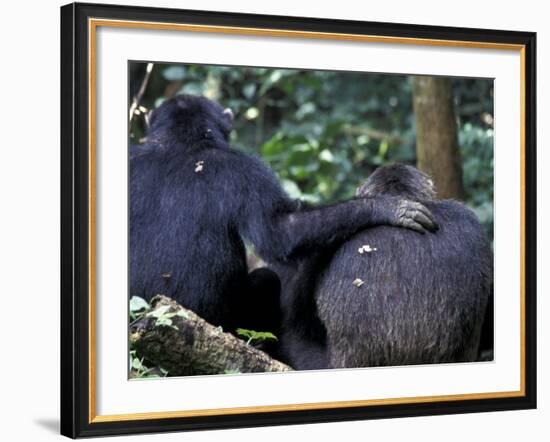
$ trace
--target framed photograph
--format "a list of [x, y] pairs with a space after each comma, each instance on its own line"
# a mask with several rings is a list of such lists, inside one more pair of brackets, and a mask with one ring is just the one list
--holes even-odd
[[535, 71], [536, 37], [535, 33], [89, 4], [72, 4], [61, 7], [61, 434], [72, 438], [121, 434], [275, 425], [536, 408], [536, 94]]

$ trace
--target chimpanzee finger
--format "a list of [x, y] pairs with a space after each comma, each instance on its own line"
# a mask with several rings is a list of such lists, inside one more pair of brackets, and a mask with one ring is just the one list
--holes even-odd
[[422, 225], [410, 218], [404, 218], [402, 221], [402, 226], [409, 229], [416, 231], [419, 233], [423, 234], [425, 233], [425, 229]]
[[437, 230], [437, 225], [429, 218], [423, 212], [414, 210], [416, 211], [413, 211], [411, 215], [412, 215], [413, 220], [420, 224], [425, 228], [428, 230], [433, 231]]
[[416, 213], [411, 216], [416, 219], [415, 220], [421, 223], [424, 227], [433, 232], [437, 231], [439, 228], [438, 224], [435, 221], [431, 212], [423, 204], [416, 202], [412, 202], [411, 205]]

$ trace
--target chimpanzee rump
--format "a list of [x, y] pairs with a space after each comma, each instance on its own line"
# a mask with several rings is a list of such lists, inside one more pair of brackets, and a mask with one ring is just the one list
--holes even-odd
[[[286, 195], [273, 172], [260, 160], [230, 147], [228, 141], [233, 117], [217, 104], [201, 97], [182, 95], [166, 101], [151, 116], [146, 145], [139, 149], [132, 149], [130, 163], [130, 294], [149, 298], [158, 293], [170, 296], [211, 323], [231, 329], [244, 324], [250, 316], [248, 301], [255, 291], [261, 297], [256, 276], [253, 280], [248, 276], [243, 239], [249, 241], [264, 259], [274, 262], [283, 262], [295, 254], [323, 248], [347, 238], [359, 230], [371, 226], [384, 224], [402, 226], [421, 231], [434, 228], [430, 213], [421, 204], [394, 197], [362, 198], [327, 207], [306, 209]], [[279, 315], [275, 310], [265, 323], [276, 321]], [[257, 315], [272, 313], [258, 310]]]
[[472, 361], [477, 359], [481, 327], [488, 299], [492, 291], [493, 269], [492, 251], [481, 226], [474, 213], [462, 204], [452, 200], [436, 201], [431, 179], [413, 167], [397, 164], [380, 168], [357, 191], [358, 197], [396, 196], [419, 201], [429, 208], [440, 228], [435, 234], [421, 235], [410, 230], [381, 226], [365, 229], [345, 242], [332, 253], [323, 252], [278, 270], [281, 274], [283, 287], [282, 298], [283, 319], [281, 341], [281, 359], [298, 369], [377, 366]]

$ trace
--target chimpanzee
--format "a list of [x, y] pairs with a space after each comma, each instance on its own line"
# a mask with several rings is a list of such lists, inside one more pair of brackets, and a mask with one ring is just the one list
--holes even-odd
[[430, 178], [412, 166], [395, 164], [377, 169], [357, 191], [359, 197], [393, 196], [423, 203], [432, 213], [440, 229], [431, 235], [420, 235], [414, 231], [386, 226], [377, 226], [362, 230], [334, 250], [323, 251], [276, 268], [282, 279], [282, 306], [283, 320], [279, 357], [297, 369], [359, 367], [473, 361], [477, 359], [481, 328], [489, 296], [492, 292], [493, 265], [491, 248], [481, 226], [474, 213], [461, 203], [450, 200], [435, 200], [435, 189]]
[[[151, 114], [145, 147], [132, 150], [130, 158], [130, 294], [148, 298], [158, 293], [168, 295], [210, 322], [228, 329], [246, 326], [247, 319], [254, 319], [249, 304], [252, 295], [263, 296], [257, 282], [267, 280], [270, 288], [274, 276], [268, 272], [248, 276], [244, 241], [251, 243], [262, 258], [272, 262], [285, 261], [295, 254], [329, 246], [366, 227], [384, 224], [401, 226], [420, 231], [434, 228], [430, 212], [420, 203], [393, 196], [360, 198], [330, 206], [303, 208], [300, 202], [290, 199], [282, 189], [275, 175], [261, 160], [230, 147], [228, 140], [232, 126], [232, 114], [208, 99], [196, 96], [181, 95], [166, 101]], [[265, 302], [273, 304], [272, 294], [278, 290], [270, 289]], [[276, 312], [266, 322], [278, 320]]]

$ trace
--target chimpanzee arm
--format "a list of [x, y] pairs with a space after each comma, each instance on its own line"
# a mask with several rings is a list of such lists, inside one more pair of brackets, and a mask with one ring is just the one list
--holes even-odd
[[409, 228], [424, 234], [426, 229], [435, 230], [435, 225], [431, 219], [431, 214], [422, 204], [393, 197], [375, 197], [369, 198], [354, 199], [334, 205], [317, 207], [286, 214], [280, 214], [274, 219], [277, 235], [277, 241], [282, 242], [284, 258], [297, 252], [327, 247], [345, 240], [360, 230], [370, 227], [381, 225], [391, 225]]
[[272, 171], [259, 160], [248, 156], [236, 161], [227, 161], [226, 166], [234, 178], [239, 170], [239, 187], [227, 198], [234, 198], [236, 194], [241, 195], [239, 208], [234, 214], [234, 219], [241, 235], [254, 244], [260, 256], [268, 260], [284, 260], [296, 253], [328, 247], [346, 239], [361, 229], [378, 225], [386, 225], [401, 226], [422, 232], [437, 229], [430, 213], [422, 204], [390, 196], [355, 199], [330, 206], [305, 208], [299, 202], [291, 200], [282, 189]]

